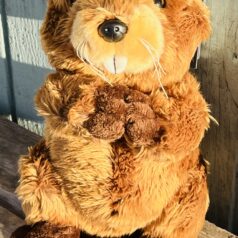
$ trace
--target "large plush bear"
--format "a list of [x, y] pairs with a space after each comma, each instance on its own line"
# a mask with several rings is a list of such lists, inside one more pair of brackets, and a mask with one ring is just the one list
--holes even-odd
[[36, 106], [39, 113], [45, 120], [45, 129], [44, 140], [30, 150], [29, 155], [20, 159], [20, 183], [17, 191], [25, 213], [27, 225], [17, 230], [11, 237], [28, 238], [64, 237], [79, 238], [81, 231], [101, 237], [120, 237], [134, 233], [134, 237], [167, 238], [196, 238], [203, 225], [209, 202], [205, 162], [200, 156], [199, 145], [209, 124], [209, 110], [207, 104], [199, 91], [199, 83], [189, 71], [189, 65], [198, 45], [210, 35], [209, 11], [200, 0], [48, 0], [48, 10], [41, 31], [43, 47], [55, 72], [49, 75], [36, 96]]

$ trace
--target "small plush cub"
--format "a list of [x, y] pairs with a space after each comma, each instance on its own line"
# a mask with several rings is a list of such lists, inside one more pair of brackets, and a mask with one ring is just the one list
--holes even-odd
[[79, 237], [80, 232], [101, 237], [121, 237], [134, 234], [138, 237], [161, 238], [197, 238], [203, 225], [209, 202], [205, 164], [200, 155], [199, 145], [209, 124], [209, 110], [207, 104], [199, 90], [199, 84], [193, 75], [189, 73], [190, 62], [199, 44], [210, 35], [209, 11], [201, 0], [73, 0], [48, 0], [48, 9], [41, 30], [43, 48], [56, 72], [49, 74], [36, 96], [36, 106], [39, 113], [45, 120], [44, 141], [32, 148], [27, 156], [20, 158], [20, 181], [17, 191], [25, 213], [28, 226], [15, 233], [13, 238], [50, 237]]

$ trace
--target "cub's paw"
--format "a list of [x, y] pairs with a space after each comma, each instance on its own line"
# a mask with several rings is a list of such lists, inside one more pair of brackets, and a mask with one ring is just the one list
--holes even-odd
[[129, 89], [127, 87], [120, 85], [112, 86], [108, 85], [104, 85], [106, 86], [99, 87], [97, 91], [96, 92], [95, 97], [96, 103], [95, 101], [96, 111], [100, 111], [109, 114], [125, 114], [126, 106], [125, 99], [129, 93]]
[[114, 140], [120, 139], [123, 135], [125, 131], [125, 126], [126, 114], [127, 106], [125, 102], [125, 95], [127, 95], [129, 90], [128, 88], [120, 85], [116, 86], [111, 86], [107, 85], [102, 87], [99, 87], [95, 95], [95, 113], [91, 114], [88, 119], [83, 125], [94, 137], [102, 139], [116, 141]]
[[125, 117], [124, 115], [110, 114], [108, 114], [103, 112], [99, 112], [90, 116], [90, 117], [84, 124], [84, 126], [94, 137], [107, 140], [113, 140], [113, 141], [118, 139], [121, 138], [124, 133]]
[[125, 137], [128, 143], [136, 147], [139, 146], [151, 146], [159, 142], [160, 142], [161, 137], [164, 133], [164, 129], [163, 128], [160, 124], [159, 120], [156, 116], [151, 107], [147, 104], [139, 102], [135, 102], [137, 103], [131, 103], [127, 113], [126, 122], [125, 133]]
[[141, 92], [137, 90], [131, 89], [130, 88], [124, 96], [124, 99], [126, 103], [131, 104], [129, 103], [139, 102], [147, 104], [151, 103], [150, 102], [150, 100], [149, 96], [144, 93]]

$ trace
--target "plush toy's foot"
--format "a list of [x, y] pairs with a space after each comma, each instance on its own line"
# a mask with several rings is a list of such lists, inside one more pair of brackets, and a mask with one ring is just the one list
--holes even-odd
[[80, 238], [80, 231], [77, 229], [72, 227], [68, 227], [58, 226], [48, 223], [44, 222], [40, 222], [33, 225], [32, 226], [28, 225], [23, 226], [17, 229], [11, 236], [11, 238]]
[[128, 109], [127, 112], [127, 116], [126, 118], [127, 122], [125, 128], [125, 137], [127, 141], [128, 142], [132, 145], [137, 146], [148, 146], [153, 145], [160, 142], [162, 136], [164, 135], [165, 131], [163, 126], [162, 125], [162, 120], [160, 121], [157, 117], [150, 105], [146, 103], [136, 102], [130, 104]]
[[[83, 232], [80, 233], [80, 230], [77, 229], [72, 227], [68, 227], [58, 226], [48, 223], [44, 222], [40, 222], [33, 225], [27, 225], [20, 227], [12, 234], [10, 238], [101, 238], [97, 236], [93, 236]], [[138, 230], [131, 235], [120, 237], [123, 238], [143, 238], [143, 232], [142, 230]]]

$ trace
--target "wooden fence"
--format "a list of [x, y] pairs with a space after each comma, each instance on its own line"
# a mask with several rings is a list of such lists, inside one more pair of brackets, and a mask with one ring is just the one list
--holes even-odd
[[212, 125], [203, 143], [203, 152], [211, 164], [211, 173], [209, 180], [211, 200], [210, 209], [208, 214], [208, 218], [217, 224], [238, 233], [238, 13], [238, 0], [232, 0], [220, 1], [214, 0], [208, 0], [207, 2], [211, 10], [213, 26], [213, 34], [211, 38], [207, 43], [203, 45], [198, 75], [202, 85], [202, 90], [207, 100], [211, 105], [213, 115], [219, 122], [219, 127]]
[[[207, 3], [211, 10], [213, 26], [213, 35], [210, 40], [202, 46], [201, 57], [197, 73], [198, 78], [201, 82], [202, 90], [207, 100], [211, 105], [213, 115], [220, 123], [219, 127], [212, 125], [202, 145], [203, 153], [207, 159], [211, 164], [211, 173], [209, 177], [209, 182], [211, 202], [208, 214], [208, 219], [220, 226], [228, 229], [234, 232], [238, 233], [238, 13], [238, 0], [207, 0]], [[0, 0], [0, 114], [11, 114], [14, 120], [21, 118], [36, 121], [40, 120], [36, 115], [33, 105], [33, 100], [36, 89], [41, 85], [50, 68], [40, 46], [39, 35], [38, 30], [45, 11], [46, 0]]]

